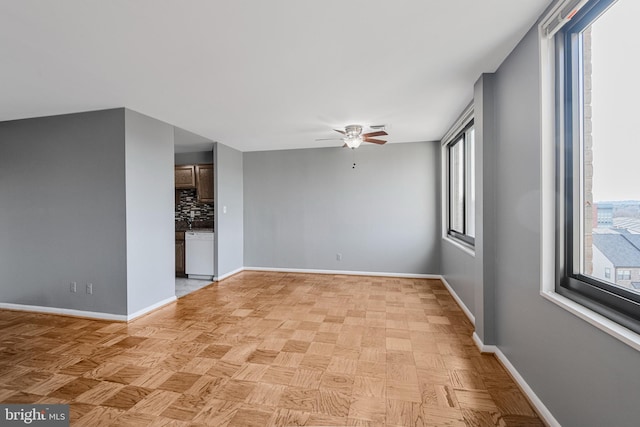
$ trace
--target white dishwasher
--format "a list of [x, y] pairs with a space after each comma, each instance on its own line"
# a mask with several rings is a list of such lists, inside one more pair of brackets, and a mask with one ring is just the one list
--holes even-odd
[[185, 272], [189, 278], [212, 280], [214, 275], [214, 233], [211, 231], [196, 231], [193, 230], [185, 232]]

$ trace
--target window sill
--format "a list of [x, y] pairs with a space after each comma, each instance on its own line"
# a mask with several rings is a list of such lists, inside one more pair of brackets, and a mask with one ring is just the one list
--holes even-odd
[[475, 257], [475, 248], [466, 243], [459, 240], [451, 237], [448, 234], [443, 237], [443, 239], [464, 252], [465, 252], [473, 257]]
[[628, 345], [636, 350], [640, 351], [640, 335], [635, 333], [605, 317], [565, 297], [558, 294], [554, 291], [546, 290], [542, 290], [541, 296], [584, 320], [604, 332]]

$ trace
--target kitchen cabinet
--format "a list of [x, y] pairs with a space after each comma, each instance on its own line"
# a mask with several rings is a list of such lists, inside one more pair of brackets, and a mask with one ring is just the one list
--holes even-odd
[[175, 166], [174, 170], [175, 182], [175, 188], [180, 189], [196, 188], [196, 173], [194, 165], [182, 165], [180, 166]]
[[185, 276], [185, 232], [176, 232], [175, 234], [176, 238], [175, 243], [175, 272], [176, 276]]
[[198, 201], [201, 203], [214, 203], [214, 179], [213, 172], [214, 174], [213, 164], [202, 164], [195, 166], [196, 178], [196, 182]]

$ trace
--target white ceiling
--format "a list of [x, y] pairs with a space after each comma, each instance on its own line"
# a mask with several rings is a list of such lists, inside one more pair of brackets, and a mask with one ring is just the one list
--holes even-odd
[[493, 72], [551, 0], [225, 0], [4, 0], [0, 4], [0, 121], [124, 106], [172, 124], [243, 151], [338, 146], [341, 141], [314, 141], [338, 135], [330, 129], [354, 123], [366, 125], [388, 124], [389, 142], [438, 141], [472, 98], [472, 85], [482, 72]]

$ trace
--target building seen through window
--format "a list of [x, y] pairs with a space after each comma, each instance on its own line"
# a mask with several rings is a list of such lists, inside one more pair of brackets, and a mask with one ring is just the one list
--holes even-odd
[[[636, 70], [640, 64], [640, 38], [633, 29], [631, 18], [640, 15], [640, 2], [632, 0], [592, 0], [582, 3], [578, 12], [573, 12], [554, 36], [557, 69], [555, 75], [557, 123], [559, 122], [556, 170], [558, 199], [557, 224], [556, 292], [640, 334], [640, 185], [640, 168], [638, 162], [640, 151], [636, 121], [640, 88]], [[578, 2], [567, 0], [560, 12], [559, 19], [551, 22], [561, 22]]]
[[583, 107], [584, 134], [583, 139], [583, 219], [583, 273], [639, 293], [640, 283], [640, 165], [640, 144], [635, 123], [640, 86], [636, 71], [640, 62], [632, 52], [640, 52], [640, 37], [629, 31], [626, 18], [640, 12], [639, 2], [632, 0], [619, 0], [582, 32], [582, 46], [584, 82]]

